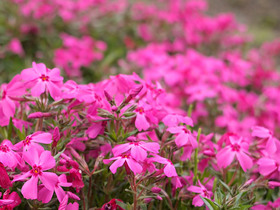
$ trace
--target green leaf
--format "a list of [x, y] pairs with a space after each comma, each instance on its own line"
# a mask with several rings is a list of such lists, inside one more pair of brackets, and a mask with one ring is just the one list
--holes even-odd
[[232, 196], [233, 196], [233, 195], [231, 191], [231, 190], [227, 184], [220, 180], [218, 181], [229, 191]]
[[134, 130], [134, 131], [127, 133], [124, 135], [123, 140], [125, 140], [129, 137], [134, 135], [138, 133], [138, 130]]
[[127, 204], [125, 204], [125, 203], [118, 200], [116, 200], [116, 204], [120, 206], [121, 208], [126, 209], [127, 209]]
[[13, 126], [12, 117], [10, 117], [10, 119], [8, 127], [8, 136], [7, 136], [10, 141], [11, 139]]
[[214, 202], [207, 198], [200, 196], [200, 197], [208, 208], [211, 210], [219, 210], [219, 209], [218, 205], [214, 203]]
[[64, 151], [65, 151], [66, 147], [62, 150], [62, 151], [58, 153], [54, 156], [55, 160], [57, 160]]

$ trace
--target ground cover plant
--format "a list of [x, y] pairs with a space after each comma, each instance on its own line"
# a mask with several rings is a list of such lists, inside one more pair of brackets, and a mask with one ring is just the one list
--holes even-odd
[[247, 32], [245, 26], [237, 22], [232, 14], [220, 14], [214, 17], [207, 15], [207, 2], [200, 0], [163, 0], [150, 1], [102, 0], [36, 0], [2, 0], [0, 4], [0, 66], [1, 81], [0, 94], [0, 209], [100, 209], [104, 210], [141, 209], [280, 209], [279, 187], [280, 183], [280, 144], [278, 139], [280, 133], [279, 66], [280, 40], [269, 41], [260, 46], [254, 46], [253, 38]]

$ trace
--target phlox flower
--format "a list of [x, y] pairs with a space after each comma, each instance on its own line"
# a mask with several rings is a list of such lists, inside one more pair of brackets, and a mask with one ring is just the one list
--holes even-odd
[[44, 203], [48, 203], [51, 199], [55, 191], [57, 198], [59, 202], [63, 202], [62, 201], [66, 194], [64, 190], [63, 191], [62, 186], [64, 187], [68, 187], [72, 186], [72, 183], [67, 182], [67, 179], [65, 174], [63, 174], [59, 176], [56, 184], [53, 190], [51, 191], [46, 188], [47, 187], [43, 187], [39, 190], [38, 199]]
[[176, 139], [175, 137], [175, 142], [178, 147], [186, 146], [187, 145], [191, 145], [193, 149], [194, 147], [195, 149], [198, 145], [198, 144], [196, 140], [193, 136], [191, 132], [188, 130], [187, 130], [185, 126], [178, 126], [176, 127], [171, 127], [166, 130], [170, 132], [170, 133], [177, 134]]
[[211, 198], [213, 194], [212, 192], [207, 190], [205, 186], [204, 187], [198, 179], [199, 188], [198, 186], [193, 186], [193, 185], [187, 188], [188, 191], [196, 193], [200, 193], [194, 197], [192, 203], [195, 206], [202, 206], [204, 203], [202, 199], [201, 200], [200, 196], [210, 199], [211, 199]]
[[261, 141], [260, 146], [264, 147], [267, 152], [272, 153], [276, 152], [277, 148], [276, 141], [277, 141], [273, 136], [272, 132], [269, 130], [263, 127], [259, 126], [256, 126], [252, 127], [252, 136], [257, 137], [265, 140], [262, 143]]
[[48, 190], [53, 191], [55, 186], [57, 183], [57, 175], [54, 173], [49, 172], [45, 172], [45, 171], [55, 167], [55, 159], [51, 156], [51, 152], [49, 151], [45, 151], [40, 154], [39, 153], [37, 149], [33, 147], [28, 150], [28, 152], [23, 153], [23, 157], [24, 159], [32, 168], [31, 170], [25, 173], [14, 178], [13, 182], [19, 181], [26, 180], [26, 178], [32, 176], [29, 180], [25, 182], [21, 190], [21, 192], [26, 199], [37, 199], [38, 195], [38, 179], [40, 179], [42, 183]]
[[20, 75], [16, 75], [9, 83], [10, 84], [2, 84], [0, 88], [0, 113], [3, 113], [4, 116], [9, 119], [9, 118], [14, 116], [16, 107], [16, 102], [12, 99], [16, 97], [16, 96], [20, 96], [23, 95], [25, 91], [22, 84]]
[[[21, 204], [21, 199], [17, 193], [16, 192], [12, 192], [10, 195], [10, 190], [7, 190], [3, 195], [3, 199], [0, 199], [0, 209], [5, 209], [9, 210], [12, 209]], [[0, 196], [1, 198], [2, 194], [0, 191]]]
[[0, 146], [0, 161], [5, 167], [9, 167], [13, 169], [15, 168], [20, 161], [21, 158], [20, 157], [18, 153], [14, 152], [14, 145], [8, 140], [3, 140], [3, 141]]
[[187, 116], [182, 117], [184, 116], [176, 114], [175, 114], [170, 114], [166, 116], [165, 116], [162, 121], [165, 125], [169, 127], [173, 127], [178, 126], [179, 123], [185, 123], [186, 125], [193, 126], [193, 122], [191, 118]]
[[176, 177], [178, 176], [175, 168], [173, 164], [170, 160], [157, 155], [153, 155], [155, 156], [151, 158], [149, 158], [149, 161], [153, 162], [157, 162], [165, 165], [163, 170], [164, 174], [168, 177]]
[[115, 146], [112, 150], [114, 156], [117, 156], [126, 152], [129, 150], [131, 150], [130, 152], [132, 157], [136, 160], [142, 161], [146, 159], [147, 155], [147, 151], [157, 154], [159, 151], [160, 147], [158, 143], [152, 142], [147, 143], [142, 141], [138, 141], [140, 142], [132, 142]]
[[30, 86], [32, 96], [38, 97], [39, 96], [46, 91], [50, 93], [51, 97], [55, 99], [59, 97], [61, 93], [60, 89], [62, 86], [63, 81], [63, 77], [60, 76], [60, 71], [57, 67], [51, 70], [46, 67], [45, 64], [41, 63], [37, 64], [34, 61], [32, 64], [33, 68], [24, 69], [21, 73], [22, 80], [26, 82], [25, 83], [29, 88]]
[[27, 151], [32, 147], [36, 147], [38, 149], [42, 149], [42, 147], [38, 144], [37, 143], [49, 144], [52, 143], [52, 134], [44, 132], [39, 131], [34, 133], [30, 135], [29, 135], [23, 140], [15, 145], [15, 147], [19, 149], [19, 148], [23, 148], [24, 153], [25, 152]]
[[231, 136], [229, 136], [229, 145], [219, 151], [217, 155], [216, 155], [219, 168], [220, 167], [225, 168], [233, 161], [234, 157], [236, 157], [240, 164], [243, 170], [245, 171], [253, 166], [253, 163], [251, 158], [247, 155], [248, 153], [248, 142], [245, 141], [242, 137], [238, 138], [235, 138]]
[[136, 161], [133, 158], [130, 154], [123, 154], [125, 155], [120, 155], [109, 159], [105, 159], [103, 160], [104, 164], [108, 164], [112, 161], [115, 160], [115, 161], [110, 167], [111, 172], [114, 174], [116, 173], [117, 169], [125, 164], [126, 169], [128, 169], [128, 168], [133, 171], [134, 174], [138, 174], [142, 172], [143, 169], [141, 165]]
[[79, 204], [77, 202], [71, 203], [68, 204], [69, 197], [70, 198], [76, 200], [80, 200], [80, 198], [76, 195], [72, 193], [69, 191], [67, 191], [66, 194], [63, 199], [60, 203], [58, 210], [78, 210], [79, 208]]
[[279, 154], [275, 153], [273, 154], [268, 155], [270, 156], [263, 157], [258, 160], [257, 163], [259, 166], [259, 173], [263, 175], [264, 176], [268, 176], [275, 172], [280, 172], [280, 165]]
[[136, 114], [135, 125], [136, 127], [139, 131], [146, 130], [150, 127], [150, 123], [147, 118], [148, 112], [148, 111], [152, 109], [153, 108], [149, 105], [144, 103], [139, 103], [139, 105], [135, 110]]

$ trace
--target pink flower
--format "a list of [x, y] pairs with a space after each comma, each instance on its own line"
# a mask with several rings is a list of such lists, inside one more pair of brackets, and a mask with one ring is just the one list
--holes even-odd
[[62, 86], [63, 77], [60, 76], [60, 71], [57, 67], [51, 70], [46, 67], [45, 64], [41, 63], [37, 64], [34, 62], [32, 63], [33, 67], [32, 68], [24, 69], [21, 74], [22, 78], [31, 90], [31, 94], [34, 96], [38, 97], [39, 96], [46, 91], [50, 93], [50, 94], [54, 99], [58, 98], [61, 94], [61, 90], [60, 89]]
[[219, 166], [223, 168], [227, 167], [233, 160], [235, 156], [236, 157], [240, 164], [243, 170], [245, 171], [253, 166], [253, 163], [251, 158], [247, 155], [248, 151], [248, 144], [242, 137], [238, 138], [232, 137], [234, 136], [229, 136], [229, 145], [219, 151], [216, 157], [217, 157], [217, 161]]
[[[16, 192], [12, 192], [10, 195], [10, 190], [7, 190], [3, 195], [3, 199], [0, 199], [0, 208], [3, 209], [8, 209], [6, 210], [12, 209], [21, 204], [21, 199], [17, 193]], [[0, 191], [0, 198], [2, 194]]]
[[23, 153], [23, 157], [24, 159], [32, 168], [31, 170], [25, 173], [14, 178], [13, 182], [18, 181], [25, 180], [26, 178], [31, 176], [30, 180], [26, 181], [21, 190], [21, 191], [23, 195], [26, 199], [37, 199], [38, 195], [38, 179], [40, 179], [42, 183], [48, 190], [53, 191], [55, 186], [57, 183], [57, 175], [54, 173], [49, 172], [45, 172], [45, 171], [55, 167], [55, 159], [51, 156], [51, 152], [49, 151], [45, 151], [40, 154], [39, 154], [38, 150], [34, 148], [30, 148], [28, 152]]
[[160, 156], [156, 155], [153, 156], [155, 157], [149, 158], [149, 161], [153, 162], [157, 162], [165, 165], [164, 169], [163, 170], [164, 174], [168, 177], [176, 177], [178, 176], [175, 168], [172, 162], [169, 160]]
[[133, 158], [138, 161], [138, 160], [141, 161], [145, 160], [147, 156], [147, 151], [157, 154], [159, 151], [160, 147], [158, 143], [148, 142], [150, 143], [148, 143], [141, 141], [137, 142], [132, 142], [115, 146], [112, 151], [115, 157], [116, 156], [117, 156], [124, 153], [131, 149], [130, 153]]
[[115, 161], [110, 167], [111, 172], [114, 174], [116, 173], [117, 169], [125, 164], [125, 166], [127, 170], [131, 169], [132, 170], [134, 174], [138, 174], [142, 172], [143, 167], [130, 156], [132, 155], [127, 154], [125, 155], [123, 155], [115, 157], [109, 159], [105, 159], [103, 160], [104, 164], [108, 164], [112, 161], [115, 160]]
[[175, 137], [175, 142], [178, 147], [186, 146], [187, 145], [191, 145], [193, 149], [194, 147], [195, 149], [198, 145], [198, 144], [196, 140], [193, 136], [191, 132], [188, 130], [187, 130], [185, 126], [178, 126], [176, 127], [171, 127], [166, 130], [170, 132], [170, 133], [177, 134], [176, 139]]
[[268, 155], [270, 156], [260, 158], [257, 162], [257, 163], [259, 166], [259, 173], [263, 175], [264, 176], [268, 176], [275, 172], [280, 172], [280, 165], [279, 154], [277, 153], [273, 154]]
[[195, 206], [202, 206], [204, 203], [202, 199], [201, 200], [200, 196], [210, 199], [211, 199], [211, 198], [213, 194], [212, 192], [207, 190], [205, 187], [205, 185], [204, 187], [198, 179], [199, 188], [198, 186], [193, 186], [193, 185], [187, 188], [188, 191], [196, 193], [200, 193], [194, 197], [193, 200], [192, 204]]
[[142, 103], [142, 104], [140, 103], [138, 107], [135, 110], [136, 114], [135, 125], [136, 127], [139, 131], [146, 130], [150, 127], [150, 124], [147, 118], [147, 111], [151, 109], [151, 106], [147, 104]]
[[[262, 143], [261, 141], [261, 146], [262, 148], [263, 146], [266, 150], [268, 152], [272, 154], [272, 153], [276, 152], [277, 148], [276, 144], [277, 140], [273, 137], [273, 135], [271, 131], [263, 127], [259, 126], [256, 126], [252, 127], [252, 136], [258, 137], [265, 140]], [[262, 145], [264, 142], [264, 145], [262, 146]]]
[[51, 199], [53, 195], [54, 191], [56, 193], [57, 199], [60, 201], [58, 202], [62, 202], [62, 201], [66, 194], [64, 190], [63, 191], [62, 186], [64, 187], [68, 187], [72, 186], [72, 183], [67, 182], [67, 179], [65, 174], [63, 174], [58, 177], [58, 180], [53, 190], [51, 191], [47, 189], [49, 188], [43, 187], [39, 190], [38, 199], [44, 203], [48, 203]]
[[9, 119], [9, 118], [14, 116], [16, 107], [16, 103], [13, 99], [17, 98], [16, 97], [16, 96], [20, 96], [24, 94], [25, 91], [22, 84], [20, 75], [16, 75], [9, 83], [10, 84], [2, 84], [0, 89], [2, 92], [1, 91], [0, 104], [0, 112], [4, 114], [3, 115]]
[[3, 141], [0, 146], [0, 161], [5, 167], [9, 167], [13, 169], [15, 168], [20, 161], [20, 157], [19, 154], [13, 151], [14, 149], [14, 145], [8, 140], [3, 140]]
[[44, 132], [39, 131], [27, 136], [26, 139], [16, 144], [15, 147], [19, 148], [23, 147], [23, 150], [24, 152], [29, 150], [32, 147], [36, 147], [37, 149], [42, 148], [38, 143], [48, 144], [52, 143], [52, 134]]
[[165, 117], [164, 117], [162, 121], [166, 126], [170, 127], [174, 127], [178, 126], [179, 123], [186, 123], [184, 124], [189, 125], [193, 127], [193, 122], [191, 118], [187, 116], [184, 117], [180, 115], [176, 114], [170, 114]]
[[24, 51], [22, 47], [21, 42], [20, 43], [19, 39], [15, 38], [13, 38], [8, 45], [8, 49], [12, 52], [19, 55], [19, 56], [23, 56], [24, 55]]
[[61, 202], [60, 203], [58, 210], [78, 210], [79, 208], [79, 204], [77, 202], [71, 203], [68, 204], [69, 197], [70, 198], [76, 200], [80, 200], [80, 198], [74, 194], [68, 191]]

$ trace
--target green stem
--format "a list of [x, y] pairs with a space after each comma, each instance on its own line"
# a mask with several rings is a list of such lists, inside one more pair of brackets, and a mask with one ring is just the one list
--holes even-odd
[[[199, 163], [198, 156], [198, 146], [195, 150], [194, 163], [194, 175], [193, 184], [195, 185], [198, 179], [198, 173], [197, 175], [198, 171], [198, 161]], [[199, 146], [199, 141], [201, 133], [201, 128], [198, 129], [197, 140]]]

